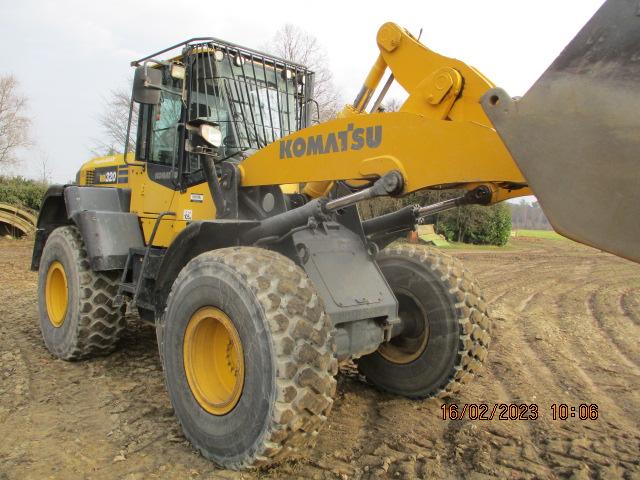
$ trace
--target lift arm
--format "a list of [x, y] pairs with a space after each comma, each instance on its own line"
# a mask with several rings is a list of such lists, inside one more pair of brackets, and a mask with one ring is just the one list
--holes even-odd
[[[386, 23], [378, 30], [377, 41], [380, 53], [353, 105], [346, 106], [337, 119], [298, 131], [265, 147], [241, 163], [241, 186], [249, 186], [294, 183], [309, 183], [305, 192], [314, 197], [323, 195], [332, 180], [375, 179], [392, 170], [400, 171], [404, 181], [402, 195], [429, 187], [448, 186], [471, 189], [486, 183], [493, 193], [491, 203], [511, 197], [531, 194], [526, 181], [482, 109], [479, 98], [494, 86], [476, 70], [460, 61], [440, 55], [428, 49], [402, 28], [392, 23]], [[364, 113], [368, 102], [387, 68], [409, 95], [399, 112]]]

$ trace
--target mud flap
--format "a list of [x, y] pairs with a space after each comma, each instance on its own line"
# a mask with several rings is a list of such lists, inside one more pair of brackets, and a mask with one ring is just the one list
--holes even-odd
[[640, 6], [637, 0], [608, 0], [584, 27], [522, 99], [514, 100], [503, 89], [495, 88], [486, 93], [481, 100], [484, 109], [530, 185], [554, 228], [565, 236], [640, 263], [640, 54]]
[[366, 249], [360, 237], [338, 223], [326, 222], [326, 228], [313, 230], [306, 229], [293, 233], [292, 238], [299, 254], [302, 267], [312, 280], [319, 295], [323, 299], [325, 310], [334, 325], [375, 318], [394, 320], [398, 317], [398, 302], [373, 258]]

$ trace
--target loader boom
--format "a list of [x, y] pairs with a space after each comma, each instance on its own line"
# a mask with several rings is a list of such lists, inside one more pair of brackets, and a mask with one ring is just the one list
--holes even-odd
[[[470, 189], [480, 184], [490, 185], [493, 203], [512, 197], [531, 194], [526, 181], [483, 110], [479, 99], [494, 85], [476, 70], [460, 61], [446, 57], [429, 50], [404, 29], [393, 23], [386, 23], [378, 30], [377, 41], [380, 53], [353, 105], [347, 105], [336, 119], [298, 131], [263, 148], [241, 163], [242, 186], [250, 186], [289, 183], [309, 183], [304, 192], [316, 197], [325, 194], [334, 180], [373, 179], [393, 170], [400, 171], [405, 182], [401, 194], [407, 194], [421, 189], [447, 185]], [[387, 68], [410, 95], [398, 112], [365, 113], [367, 104]]]

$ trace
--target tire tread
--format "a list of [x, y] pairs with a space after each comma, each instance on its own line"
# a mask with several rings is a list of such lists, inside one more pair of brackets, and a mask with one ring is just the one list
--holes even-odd
[[[388, 247], [380, 252], [380, 256], [399, 256], [411, 259], [425, 265], [435, 273], [443, 284], [447, 285], [449, 294], [455, 301], [456, 315], [460, 331], [457, 356], [453, 367], [445, 380], [428, 394], [424, 395], [407, 394], [407, 398], [420, 399], [432, 397], [443, 398], [452, 396], [461, 390], [461, 388], [478, 374], [486, 357], [490, 343], [490, 332], [491, 322], [486, 302], [482, 296], [478, 282], [459, 260], [435, 249], [422, 245], [404, 243]], [[375, 384], [378, 389], [385, 390], [384, 386]]]
[[126, 322], [123, 307], [114, 307], [113, 302], [117, 292], [120, 275], [116, 272], [95, 272], [91, 270], [86, 247], [78, 228], [74, 226], [64, 226], [55, 230], [52, 234], [61, 236], [74, 253], [74, 259], [78, 272], [79, 317], [72, 348], [64, 354], [59, 356], [65, 360], [80, 360], [109, 354], [114, 350], [126, 326]]
[[[277, 396], [272, 414], [260, 444], [255, 452], [250, 452], [240, 461], [223, 466], [236, 469], [267, 466], [289, 458], [299, 456], [314, 445], [320, 428], [324, 422], [332, 406], [336, 387], [337, 361], [335, 357], [331, 323], [320, 298], [307, 274], [291, 260], [276, 252], [254, 247], [231, 247], [204, 253], [192, 260], [194, 269], [202, 262], [219, 262], [230, 268], [241, 277], [254, 294], [264, 313], [273, 341], [277, 367]], [[184, 433], [197, 450], [205, 457], [215, 461], [201, 445], [183, 428]], [[191, 270], [187, 265], [178, 276], [174, 284], [179, 284]], [[167, 306], [172, 303], [173, 288], [167, 299]]]

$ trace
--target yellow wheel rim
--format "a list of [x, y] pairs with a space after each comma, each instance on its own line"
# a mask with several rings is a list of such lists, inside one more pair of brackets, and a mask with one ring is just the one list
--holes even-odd
[[55, 261], [50, 264], [47, 274], [45, 288], [45, 298], [48, 317], [49, 321], [55, 328], [59, 328], [64, 322], [66, 316], [68, 305], [68, 288], [66, 274], [63, 266], [59, 261]]
[[203, 409], [214, 415], [224, 415], [230, 412], [238, 402], [242, 392], [244, 379], [244, 360], [242, 347], [239, 336], [235, 327], [228, 316], [218, 308], [212, 307], [202, 307], [190, 319], [185, 332], [183, 347], [183, 356], [185, 372], [190, 389], [196, 400]]

